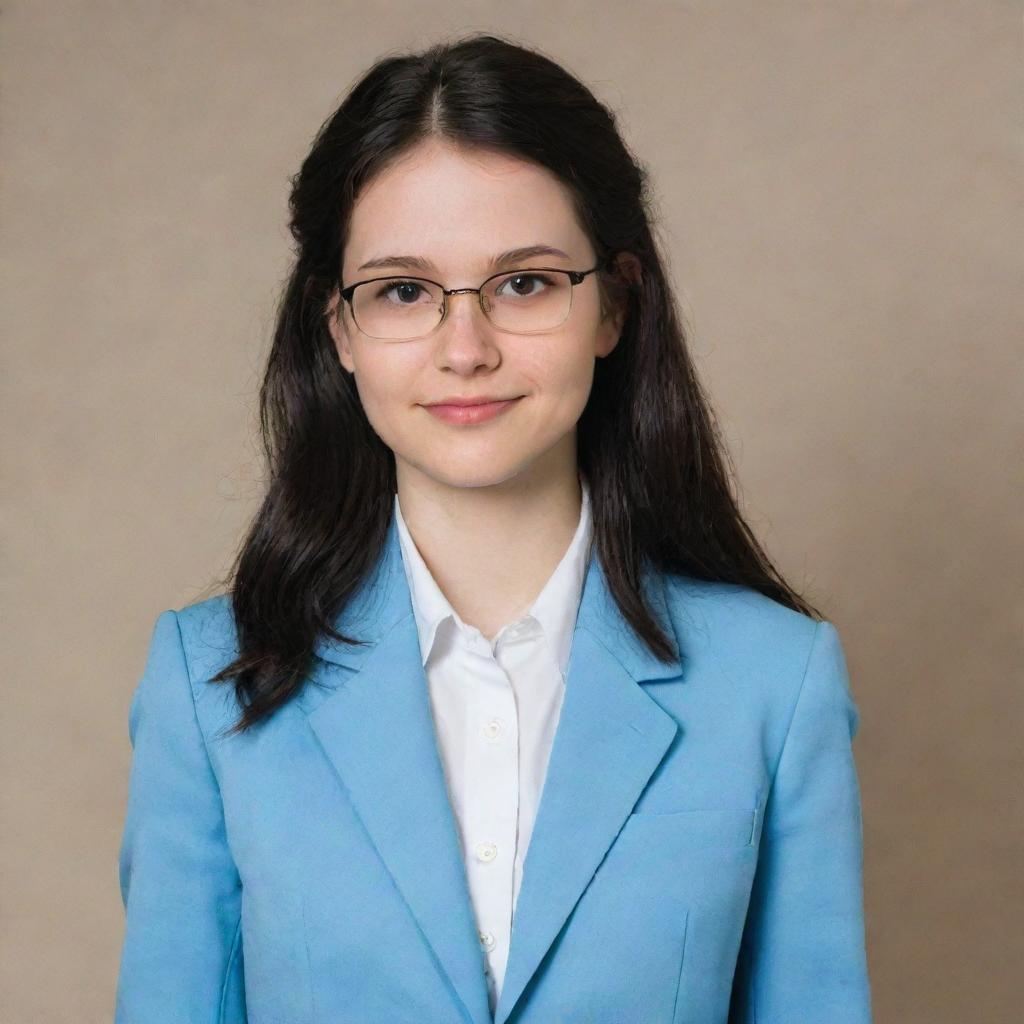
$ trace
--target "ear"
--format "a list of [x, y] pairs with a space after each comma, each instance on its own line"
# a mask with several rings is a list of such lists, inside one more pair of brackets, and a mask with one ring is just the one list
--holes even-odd
[[350, 373], [354, 373], [355, 366], [352, 355], [345, 315], [345, 304], [341, 298], [339, 289], [335, 287], [332, 292], [324, 314], [342, 366]]
[[634, 254], [627, 252], [617, 254], [614, 265], [615, 276], [610, 285], [606, 285], [611, 309], [606, 311], [600, 326], [598, 342], [595, 354], [599, 357], [607, 356], [618, 343], [629, 307], [629, 298], [632, 287], [638, 285], [641, 279], [640, 262]]

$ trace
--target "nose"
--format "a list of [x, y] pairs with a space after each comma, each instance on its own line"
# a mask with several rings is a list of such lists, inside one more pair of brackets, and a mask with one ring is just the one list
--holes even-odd
[[496, 356], [497, 350], [494, 344], [494, 328], [483, 312], [480, 296], [477, 289], [454, 289], [448, 294], [445, 317], [437, 332], [439, 356], [444, 361], [461, 368], [474, 366], [482, 362], [492, 362]]

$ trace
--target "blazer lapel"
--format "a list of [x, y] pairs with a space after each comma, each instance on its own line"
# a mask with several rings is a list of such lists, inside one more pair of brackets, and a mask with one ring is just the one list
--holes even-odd
[[325, 638], [317, 647], [318, 656], [357, 670], [307, 716], [312, 728], [340, 777], [354, 807], [411, 912], [474, 1024], [491, 1022], [484, 967], [455, 821], [438, 750], [428, 691], [394, 520], [374, 576], [334, 628], [373, 641], [372, 648], [350, 648]]
[[[504, 1024], [582, 894], [678, 731], [678, 723], [639, 686], [641, 682], [672, 677], [682, 673], [679, 659], [661, 663], [638, 638], [616, 606], [595, 551], [589, 563], [567, 671], [566, 688], [516, 906], [509, 959], [494, 1019], [495, 1024]], [[649, 600], [673, 642], [677, 642], [666, 608], [664, 582], [660, 574], [650, 573], [644, 578]]]
[[[323, 638], [316, 648], [319, 657], [356, 670], [307, 716], [399, 890], [475, 1024], [491, 1024], [480, 945], [456, 825], [444, 778], [395, 521], [392, 517], [381, 559], [334, 628], [371, 642], [361, 649]], [[679, 730], [676, 722], [639, 684], [681, 674], [679, 658], [663, 663], [654, 657], [620, 614], [594, 548], [588, 564], [568, 667], [565, 693], [515, 911], [511, 948], [493, 1024], [505, 1023]], [[642, 581], [651, 605], [673, 641], [677, 642], [667, 610], [664, 579], [658, 572], [648, 572]]]

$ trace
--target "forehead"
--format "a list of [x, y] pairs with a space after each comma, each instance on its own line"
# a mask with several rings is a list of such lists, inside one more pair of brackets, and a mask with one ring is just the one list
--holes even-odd
[[591, 247], [577, 219], [569, 190], [548, 170], [534, 163], [490, 150], [463, 148], [435, 139], [425, 141], [378, 173], [358, 196], [350, 220], [344, 258], [347, 277], [362, 263], [393, 254], [415, 254], [434, 264], [440, 271], [456, 273], [485, 272], [493, 255], [506, 249], [543, 244], [561, 249], [570, 255], [568, 260], [546, 257], [551, 265], [573, 267], [591, 255]]

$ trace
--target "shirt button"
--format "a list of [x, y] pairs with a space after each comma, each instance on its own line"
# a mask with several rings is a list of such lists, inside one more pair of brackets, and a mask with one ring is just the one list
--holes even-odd
[[483, 862], [489, 862], [494, 860], [497, 855], [498, 850], [496, 845], [492, 842], [481, 842], [476, 845], [475, 850], [477, 858]]
[[495, 946], [496, 942], [494, 937], [491, 933], [484, 931], [479, 931], [479, 937], [482, 947], [490, 952]]
[[492, 739], [498, 736], [501, 730], [501, 724], [499, 720], [493, 719], [484, 726], [483, 732], [487, 737]]

